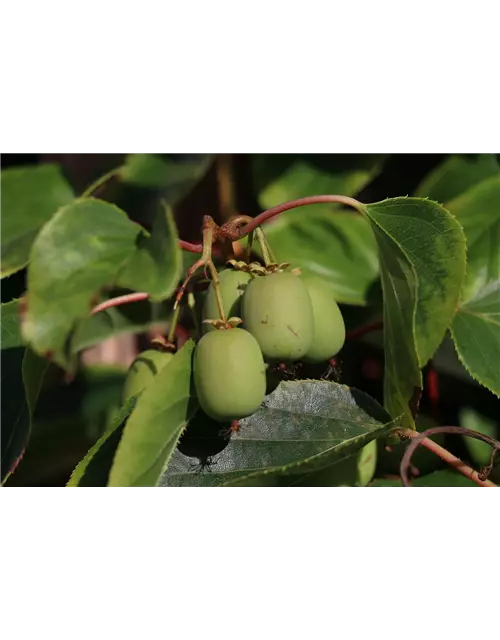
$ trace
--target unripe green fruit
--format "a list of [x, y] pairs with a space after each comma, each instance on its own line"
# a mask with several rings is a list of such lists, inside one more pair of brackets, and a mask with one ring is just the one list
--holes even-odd
[[265, 358], [271, 360], [293, 361], [302, 358], [310, 348], [313, 339], [314, 321], [311, 299], [306, 286], [301, 278], [289, 272], [278, 272], [267, 276], [255, 277], [248, 285], [244, 294], [242, 304], [242, 317], [245, 327], [257, 340]]
[[[251, 277], [249, 273], [233, 269], [225, 269], [219, 273], [219, 288], [221, 295], [224, 312], [227, 319], [234, 317], [240, 317], [241, 313], [241, 298]], [[214, 285], [211, 283], [207, 291], [203, 311], [203, 319], [215, 320], [220, 318], [220, 313], [218, 308]], [[206, 323], [203, 326], [203, 332], [208, 332], [216, 330], [214, 326]]]
[[152, 349], [143, 352], [139, 354], [130, 367], [125, 380], [122, 396], [124, 404], [130, 398], [141, 392], [150, 383], [157, 373], [163, 369], [173, 358], [173, 354], [168, 352], [163, 352]]
[[304, 281], [310, 294], [312, 304], [314, 321], [314, 337], [311, 345], [303, 359], [312, 363], [326, 361], [338, 353], [344, 344], [346, 332], [343, 317], [328, 285], [318, 279], [308, 279]]
[[221, 422], [237, 420], [253, 414], [259, 407], [265, 398], [266, 386], [265, 365], [258, 343], [250, 333], [239, 328], [216, 330], [206, 334], [201, 339], [195, 348], [193, 370], [195, 387], [199, 403], [204, 412], [213, 419]]

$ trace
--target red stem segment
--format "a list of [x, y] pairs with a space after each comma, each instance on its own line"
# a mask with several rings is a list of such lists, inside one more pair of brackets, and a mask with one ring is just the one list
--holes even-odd
[[383, 322], [379, 321], [374, 323], [363, 326], [353, 330], [346, 333], [346, 340], [350, 340], [359, 338], [369, 333], [383, 329]]
[[148, 299], [149, 295], [144, 292], [134, 292], [136, 293], [127, 294], [110, 299], [103, 302], [94, 307], [91, 311], [91, 316], [101, 311], [105, 310], [109, 308], [143, 300]]
[[[315, 204], [340, 204], [354, 208], [359, 213], [363, 213], [363, 205], [358, 201], [351, 197], [338, 195], [319, 195], [301, 198], [283, 203], [267, 210], [258, 215], [246, 225], [237, 230], [231, 239], [234, 241], [242, 238], [250, 233], [269, 219], [286, 211], [303, 206], [307, 206]], [[180, 240], [179, 243], [182, 249], [195, 253], [201, 253], [203, 248], [202, 244], [195, 244]]]
[[442, 433], [449, 433], [466, 435], [486, 442], [493, 447], [492, 458], [490, 462], [490, 470], [493, 462], [494, 454], [500, 450], [500, 442], [490, 437], [466, 428], [445, 426], [443, 427], [437, 427], [428, 429], [420, 433], [409, 430], [405, 431], [405, 435], [413, 440], [407, 448], [401, 461], [400, 470], [400, 474], [403, 486], [407, 487], [411, 486], [409, 476], [409, 472], [411, 465], [411, 458], [416, 449], [420, 444], [437, 455], [455, 469], [482, 487], [496, 487], [497, 485], [487, 479], [482, 479], [481, 474], [463, 462], [450, 452], [428, 438], [427, 436]]

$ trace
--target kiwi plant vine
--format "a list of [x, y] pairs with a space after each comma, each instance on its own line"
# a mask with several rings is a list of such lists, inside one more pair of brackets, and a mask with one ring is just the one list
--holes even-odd
[[[277, 263], [261, 226], [275, 216], [298, 207], [325, 203], [350, 206], [363, 216], [363, 205], [352, 197], [338, 195], [319, 195], [296, 199], [271, 208], [253, 218], [245, 215], [236, 215], [219, 227], [210, 216], [204, 216], [202, 227], [203, 242], [199, 244], [178, 240], [182, 250], [202, 255], [187, 271], [185, 279], [176, 293], [173, 316], [167, 340], [155, 339], [159, 350], [149, 350], [139, 355], [130, 368], [124, 392], [124, 401], [141, 391], [149, 379], [166, 365], [175, 349], [175, 340], [180, 304], [194, 275], [202, 268], [211, 280], [205, 303], [202, 336], [196, 348], [194, 363], [194, 377], [198, 400], [207, 415], [217, 421], [232, 421], [231, 430], [238, 430], [238, 420], [255, 412], [264, 399], [266, 391], [265, 369], [274, 364], [286, 370], [285, 361], [292, 362], [300, 359], [333, 363], [333, 358], [342, 347], [345, 339], [355, 339], [382, 328], [382, 323], [377, 322], [346, 333], [341, 313], [332, 297], [314, 279], [306, 286], [301, 282], [299, 269], [291, 269], [288, 263]], [[412, 457], [418, 446], [423, 446], [481, 487], [497, 487], [488, 477], [496, 454], [500, 449], [500, 442], [488, 436], [463, 427], [445, 426], [419, 432], [409, 429], [394, 428], [394, 441], [410, 440], [400, 465], [400, 474], [403, 486], [411, 486], [410, 474]], [[490, 463], [478, 472], [428, 437], [440, 433], [461, 434], [487, 442], [492, 447]], [[112, 307], [147, 299], [148, 293], [136, 292], [103, 301], [92, 309], [93, 314]], [[244, 260], [236, 260], [232, 245], [247, 237], [248, 241]], [[213, 247], [226, 259], [228, 268], [219, 273], [212, 259]], [[249, 261], [254, 238], [259, 242], [264, 264]], [[246, 377], [242, 380], [231, 365], [244, 353]], [[116, 172], [110, 172], [87, 190], [87, 196]], [[243, 297], [239, 288], [242, 283], [248, 284]], [[146, 377], [138, 375], [142, 368], [147, 371]], [[220, 359], [222, 366], [212, 366]], [[244, 321], [245, 330], [237, 327]], [[298, 318], [299, 326], [291, 326]], [[142, 384], [137, 386], [139, 376]]]
[[[195, 329], [192, 363], [192, 383], [204, 418], [194, 417], [184, 437], [179, 440], [178, 448], [190, 452], [190, 434], [198, 432], [202, 439], [215, 440], [222, 434], [227, 440], [240, 429], [240, 422], [256, 414], [266, 404], [268, 395], [284, 380], [302, 381], [301, 368], [306, 364], [324, 367], [320, 380], [327, 380], [336, 370], [336, 358], [346, 342], [384, 328], [380, 321], [347, 332], [341, 311], [330, 290], [321, 279], [308, 276], [290, 262], [278, 262], [264, 231], [265, 224], [280, 214], [298, 207], [320, 204], [339, 205], [353, 209], [361, 216], [366, 216], [365, 205], [352, 197], [340, 195], [317, 195], [292, 200], [270, 208], [255, 217], [236, 214], [220, 226], [208, 215], [204, 216], [202, 226], [202, 242], [198, 244], [177, 240], [181, 250], [201, 255], [186, 272], [183, 281], [175, 292], [167, 337], [154, 337], [148, 348], [137, 356], [128, 371], [122, 393], [122, 408], [140, 402], [140, 396], [160, 373], [175, 366], [176, 357], [182, 350], [186, 332], [179, 324], [181, 308], [190, 312]], [[406, 422], [399, 422], [394, 410], [385, 415], [394, 418], [383, 436], [389, 449], [410, 441], [398, 463], [401, 480], [404, 487], [411, 487], [412, 457], [420, 446], [484, 488], [497, 488], [489, 478], [500, 443], [492, 437], [461, 427], [434, 427], [418, 432]], [[490, 463], [478, 471], [465, 464], [431, 437], [444, 433], [459, 433], [488, 443], [492, 448]], [[148, 293], [136, 291], [103, 301], [92, 307], [90, 314], [95, 315], [111, 308], [155, 298]], [[83, 193], [80, 200], [93, 199], [97, 190], [121, 170], [115, 169], [100, 178]], [[373, 437], [357, 450], [363, 460], [370, 460], [376, 441]], [[19, 304], [21, 326], [25, 322], [30, 301], [29, 291]], [[213, 453], [202, 457], [196, 475], [212, 464]], [[430, 365], [428, 377], [432, 399], [435, 395], [435, 373]], [[254, 259], [252, 251], [254, 242], [259, 245], [261, 259]], [[37, 349], [38, 354], [50, 360], [53, 353]], [[222, 258], [223, 267], [217, 267], [213, 257]], [[181, 425], [185, 419], [181, 411], [178, 418]], [[240, 243], [245, 237], [247, 242], [243, 250]], [[20, 461], [17, 457], [10, 474]], [[340, 467], [346, 458], [335, 464]]]

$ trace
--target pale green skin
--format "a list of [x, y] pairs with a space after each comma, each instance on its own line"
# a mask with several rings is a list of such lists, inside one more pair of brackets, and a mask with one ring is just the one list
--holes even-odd
[[301, 359], [308, 351], [313, 341], [314, 329], [314, 320], [311, 299], [306, 286], [301, 278], [289, 272], [279, 272], [271, 275], [255, 277], [248, 285], [243, 296], [242, 307], [242, 318], [246, 329], [257, 339], [266, 360], [279, 361], [292, 361]]
[[265, 398], [266, 387], [265, 364], [258, 343], [250, 333], [239, 328], [214, 330], [206, 334], [201, 338], [195, 349], [193, 371], [195, 388], [199, 404], [205, 413], [216, 421], [225, 422], [241, 419], [255, 413]]
[[[219, 273], [220, 289], [223, 307], [227, 319], [234, 317], [241, 317], [241, 299], [248, 283], [251, 279], [251, 274], [233, 269], [225, 269]], [[220, 315], [217, 303], [214, 286], [210, 283], [205, 299], [203, 311], [203, 320], [207, 319], [214, 320], [220, 319]], [[204, 333], [216, 330], [214, 326], [204, 322], [203, 327]]]
[[339, 308], [332, 295], [330, 288], [323, 281], [316, 279], [309, 279], [304, 281], [308, 289], [312, 304], [314, 320], [314, 335], [312, 343], [304, 358], [305, 361], [313, 363], [326, 361], [338, 353], [344, 345], [346, 333], [344, 321]]
[[157, 373], [163, 369], [173, 358], [174, 354], [151, 349], [143, 352], [139, 354], [130, 367], [125, 380], [122, 395], [123, 402], [143, 391], [146, 386], [150, 383]]
[[332, 487], [339, 486], [367, 486], [371, 481], [375, 473], [377, 462], [377, 441], [373, 440], [363, 447], [359, 452], [316, 473], [311, 474], [304, 479], [304, 481], [296, 484], [304, 486], [328, 486]]

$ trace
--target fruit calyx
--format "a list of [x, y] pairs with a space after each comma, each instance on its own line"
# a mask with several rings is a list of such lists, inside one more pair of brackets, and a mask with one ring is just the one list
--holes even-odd
[[155, 337], [150, 342], [151, 346], [160, 352], [169, 353], [174, 354], [177, 350], [175, 343], [171, 341], [167, 341], [164, 337]]
[[234, 328], [243, 323], [241, 318], [236, 317], [232, 317], [225, 321], [218, 319], [207, 319], [203, 320], [203, 324], [209, 324], [214, 327], [218, 330], [226, 330]]

